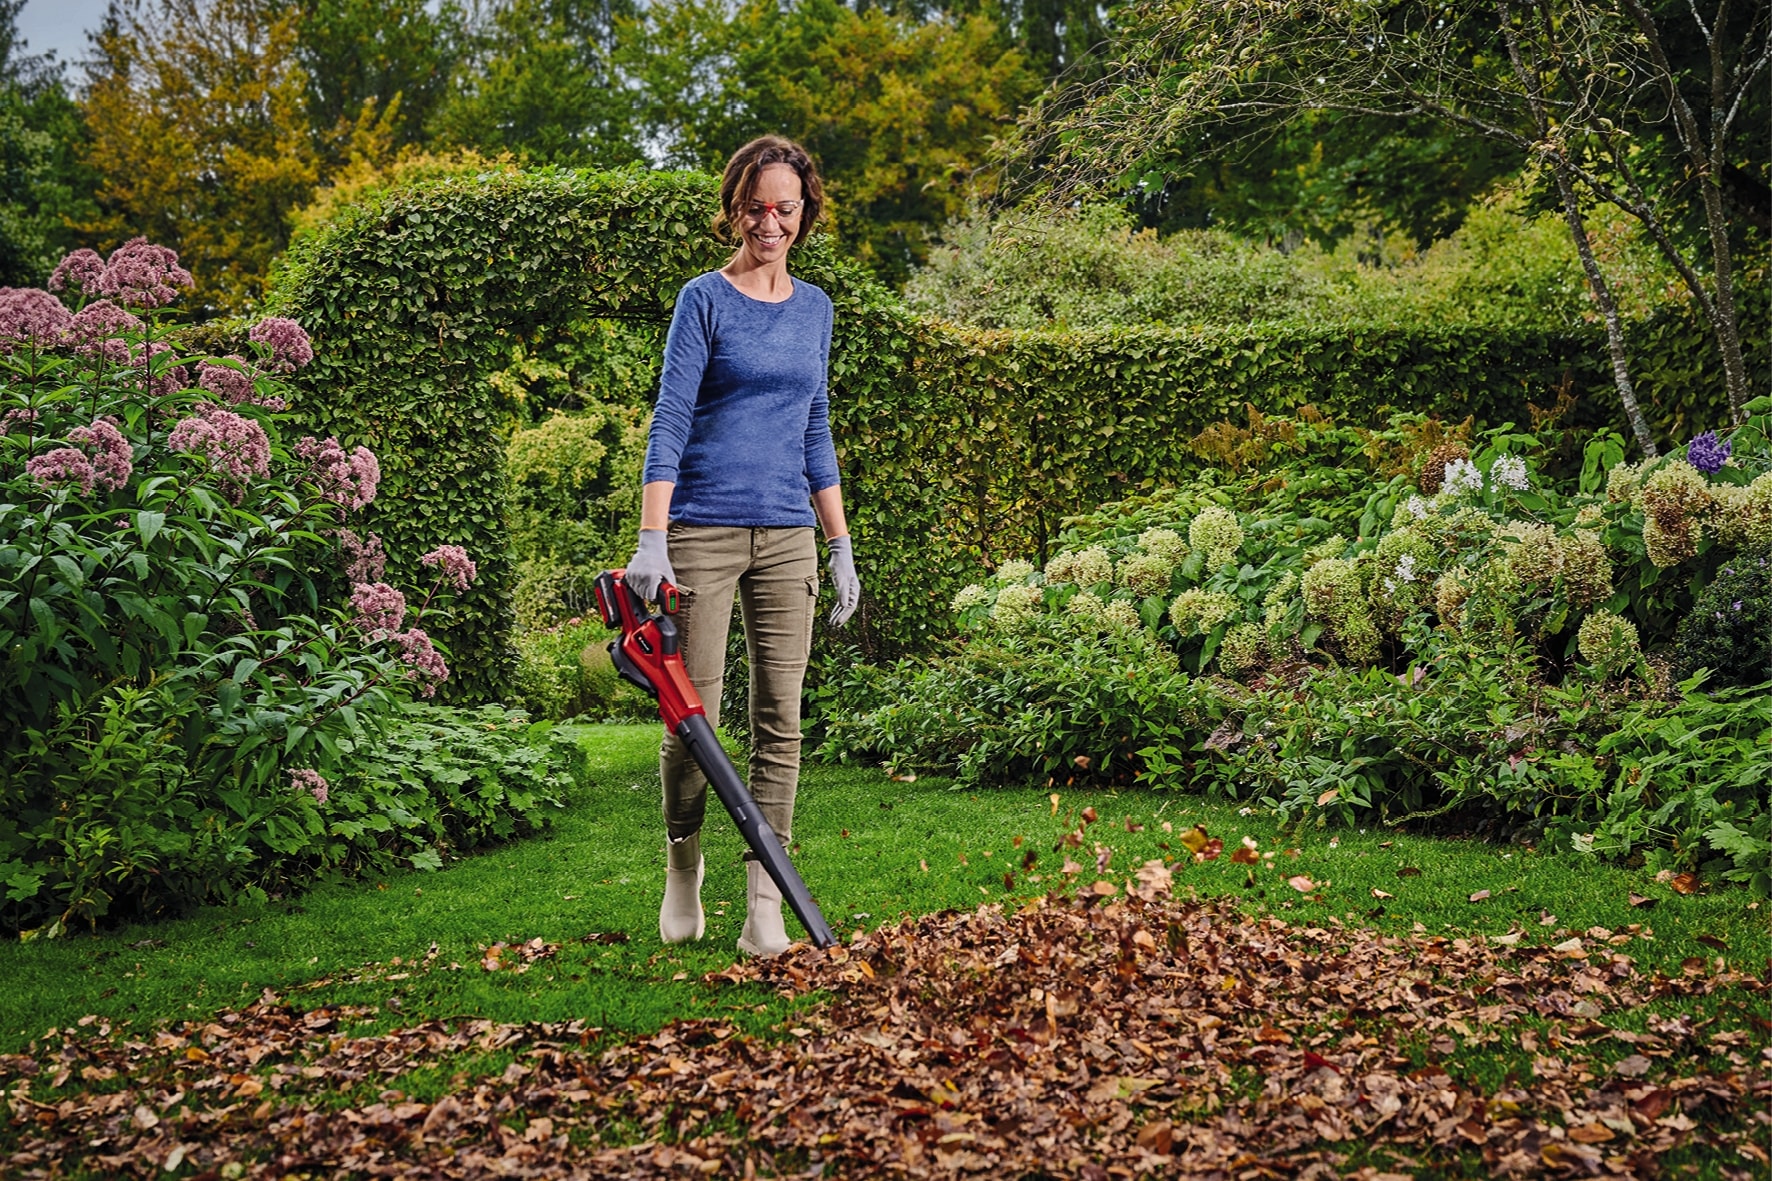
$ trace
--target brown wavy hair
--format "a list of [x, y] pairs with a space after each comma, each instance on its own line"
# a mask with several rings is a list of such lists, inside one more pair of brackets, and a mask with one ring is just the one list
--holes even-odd
[[753, 198], [762, 168], [772, 164], [786, 164], [793, 167], [802, 182], [804, 205], [794, 242], [797, 246], [813, 229], [823, 209], [824, 197], [821, 179], [816, 166], [804, 148], [784, 137], [769, 135], [752, 140], [734, 153], [725, 167], [721, 185], [721, 207], [713, 222], [714, 233], [723, 241], [736, 242], [734, 227]]

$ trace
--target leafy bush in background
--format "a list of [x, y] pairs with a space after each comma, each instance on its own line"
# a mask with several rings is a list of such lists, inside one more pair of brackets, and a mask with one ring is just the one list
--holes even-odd
[[[1223, 792], [1299, 816], [1471, 825], [1564, 838], [1620, 826], [1629, 766], [1648, 766], [1647, 735], [1664, 742], [1706, 705], [1694, 695], [1669, 705], [1674, 635], [1721, 565], [1732, 572], [1772, 551], [1772, 477], [1759, 456], [1772, 400], [1761, 400], [1726, 462], [1700, 440], [1685, 454], [1642, 465], [1624, 465], [1622, 440], [1604, 433], [1575, 449], [1559, 429], [1477, 431], [1407, 416], [1375, 432], [1336, 427], [1315, 416], [1211, 427], [1193, 440], [1229, 469], [1071, 521], [1046, 568], [1012, 560], [953, 599], [962, 637], [947, 653], [875, 670], [829, 670], [818, 700], [827, 757], [956, 772], [967, 782], [1142, 782]], [[1597, 846], [1628, 853], [1685, 825], [1672, 853], [1686, 867], [1728, 856], [1731, 873], [1754, 878], [1764, 794], [1739, 789], [1772, 733], [1747, 717], [1705, 776], [1668, 784], [1632, 837]], [[1366, 471], [1325, 460], [1362, 456]]]
[[323, 831], [316, 851], [293, 864], [303, 875], [317, 871], [387, 869], [401, 863], [421, 868], [437, 868], [453, 854], [530, 833], [547, 823], [547, 811], [563, 807], [587, 774], [586, 756], [578, 741], [547, 723], [493, 705], [467, 711], [412, 703], [380, 733], [343, 742], [344, 762], [315, 818]]
[[[1123, 208], [1105, 205], [1045, 213], [978, 214], [949, 226], [944, 241], [905, 286], [906, 303], [921, 314], [991, 329], [1068, 329], [1159, 324], [1231, 326], [1259, 322], [1468, 323], [1575, 328], [1593, 318], [1580, 265], [1560, 215], [1524, 213], [1518, 198], [1505, 193], [1474, 209], [1455, 233], [1424, 250], [1388, 248], [1374, 258], [1369, 243], [1350, 238], [1331, 252], [1307, 242], [1286, 250], [1222, 230], [1181, 230], [1160, 238], [1152, 230], [1138, 230]], [[1630, 315], [1647, 315], [1663, 302], [1671, 276], [1657, 255], [1620, 227], [1599, 233], [1621, 304]]]
[[357, 517], [376, 497], [380, 466], [368, 449], [288, 432], [287, 377], [312, 357], [308, 336], [292, 320], [268, 319], [250, 331], [251, 356], [183, 357], [169, 344], [161, 310], [192, 282], [172, 252], [135, 240], [105, 260], [88, 250], [68, 256], [51, 281], [78, 304], [74, 313], [46, 290], [0, 291], [0, 641], [9, 656], [0, 673], [0, 922], [17, 929], [159, 910], [249, 889], [323, 858], [321, 840], [328, 776], [379, 733], [413, 690], [431, 694], [450, 670], [427, 631], [475, 577], [475, 563], [462, 548], [443, 544], [410, 564], [425, 577], [413, 599], [383, 580], [387, 553]]
[[513, 699], [523, 708], [538, 717], [562, 720], [582, 716], [602, 720], [655, 720], [657, 715], [656, 701], [619, 677], [606, 648], [615, 633], [604, 627], [598, 617], [572, 618], [559, 624], [523, 632], [518, 638], [519, 661], [513, 684]]

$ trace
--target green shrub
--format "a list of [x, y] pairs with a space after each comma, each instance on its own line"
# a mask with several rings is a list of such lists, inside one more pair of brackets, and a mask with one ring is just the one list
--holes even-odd
[[[1255, 322], [1462, 322], [1578, 328], [1593, 314], [1578, 259], [1560, 214], [1526, 214], [1511, 196], [1473, 210], [1458, 232], [1424, 250], [1390, 250], [1374, 261], [1369, 242], [1350, 239], [1331, 252], [1309, 243], [1286, 250], [1219, 230], [1181, 230], [1160, 238], [1151, 230], [1138, 230], [1123, 209], [1110, 205], [1038, 214], [1016, 211], [989, 217], [979, 214], [951, 225], [925, 265], [904, 287], [907, 304], [924, 314], [987, 329], [1077, 329], [1119, 325], [1237, 325]], [[1647, 315], [1674, 277], [1634, 235], [1606, 241], [1615, 293], [1629, 314]]]
[[332, 782], [326, 800], [315, 808], [324, 833], [318, 854], [297, 863], [303, 874], [324, 870], [388, 869], [396, 864], [435, 869], [452, 855], [535, 831], [549, 823], [548, 811], [563, 807], [587, 774], [587, 758], [579, 742], [551, 725], [496, 706], [467, 710], [412, 704], [379, 738], [344, 743], [345, 771]]
[[[1109, 501], [1153, 491], [1200, 464], [1189, 440], [1246, 403], [1283, 411], [1311, 402], [1337, 417], [1380, 422], [1391, 406], [1490, 423], [1526, 420], [1527, 406], [1568, 392], [1584, 424], [1612, 423], [1614, 398], [1599, 329], [1543, 323], [1399, 322], [989, 332], [921, 319], [837, 258], [817, 235], [797, 252], [797, 272], [830, 291], [837, 310], [831, 364], [833, 417], [865, 591], [855, 633], [876, 659], [920, 647], [942, 631], [929, 623], [962, 585], [961, 566], [1023, 555], [1044, 562], [1065, 518]], [[434, 179], [375, 195], [293, 250], [276, 305], [304, 320], [322, 348], [296, 409], [310, 426], [381, 453], [392, 511], [372, 521], [400, 563], [447, 538], [486, 555], [482, 577], [446, 634], [457, 669], [452, 692], [496, 696], [515, 663], [509, 643], [513, 574], [505, 555], [506, 473], [495, 460], [513, 415], [513, 349], [566, 323], [637, 322], [658, 330], [682, 281], [723, 261], [725, 250], [702, 230], [714, 207], [714, 178], [642, 171], [604, 174], [547, 171]], [[1681, 415], [1721, 396], [1702, 368], [1681, 392]], [[637, 377], [587, 386], [586, 406], [646, 384]], [[612, 337], [622, 359], [638, 352]]]
[[[1630, 824], [1619, 766], [1649, 766], [1643, 743], [1666, 743], [1707, 708], [1695, 698], [1669, 708], [1664, 660], [1678, 621], [1718, 564], [1759, 525], [1757, 501], [1715, 508], [1761, 485], [1750, 463], [1717, 483], [1679, 473], [1669, 529], [1690, 516], [1695, 551], [1672, 566], [1658, 565], [1642, 534], [1656, 509], [1654, 483], [1675, 458], [1609, 479], [1623, 452], [1616, 436], [1594, 437], [1570, 466], [1556, 432], [1482, 431], [1431, 475], [1433, 495], [1401, 473], [1431, 466], [1392, 450], [1436, 435], [1416, 419], [1364, 435], [1364, 455], [1378, 468], [1338, 485], [1292, 476], [1345, 446], [1348, 432], [1320, 423], [1292, 423], [1284, 446], [1226, 483], [1209, 474], [1184, 487], [1122, 501], [1070, 522], [1045, 570], [1012, 559], [953, 597], [960, 639], [945, 653], [870, 671], [830, 669], [818, 703], [828, 757], [953, 772], [975, 783], [1066, 777], [1219, 791], [1303, 819], [1456, 825], [1558, 840]], [[1772, 732], [1749, 721], [1732, 733], [1733, 753], [1712, 765], [1711, 787], [1689, 779], [1643, 807], [1640, 841], [1671, 841], [1680, 865], [1759, 874], [1763, 798], [1716, 786], [1750, 782]], [[1765, 423], [1757, 416], [1734, 434], [1748, 444]], [[1632, 503], [1642, 475], [1651, 485], [1647, 510]]]
[[312, 852], [318, 831], [302, 790], [332, 773], [346, 744], [377, 733], [386, 714], [416, 689], [431, 693], [450, 671], [428, 634], [475, 575], [468, 553], [448, 544], [410, 559], [418, 590], [411, 599], [384, 580], [380, 540], [361, 531], [361, 510], [377, 497], [377, 457], [290, 430], [287, 375], [311, 356], [308, 337], [295, 322], [270, 320], [252, 329], [245, 356], [185, 357], [169, 346], [165, 307], [190, 280], [171, 253], [137, 239], [103, 261], [89, 251], [69, 257], [73, 300], [103, 288], [117, 299], [87, 302], [73, 315], [46, 291], [0, 292], [0, 636], [8, 657], [0, 671], [0, 925], [25, 928], [158, 910], [251, 887]]
[[1719, 686], [1746, 686], [1772, 680], [1772, 553], [1743, 553], [1721, 568], [1678, 628], [1675, 662], [1683, 677], [1703, 669], [1710, 670], [1709, 683]]
[[518, 641], [519, 661], [513, 687], [515, 701], [537, 717], [562, 720], [585, 715], [602, 720], [619, 718], [645, 720], [657, 717], [656, 704], [650, 697], [621, 679], [616, 672], [606, 647], [613, 635], [594, 615], [591, 619], [571, 618], [560, 624], [519, 634]]

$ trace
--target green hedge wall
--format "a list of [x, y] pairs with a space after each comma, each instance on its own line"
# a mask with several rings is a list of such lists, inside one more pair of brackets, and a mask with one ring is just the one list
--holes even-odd
[[[890, 655], [945, 627], [946, 605], [968, 559], [1039, 555], [1064, 517], [1176, 478], [1192, 434], [1250, 403], [1272, 412], [1310, 402], [1331, 415], [1371, 422], [1391, 407], [1524, 421], [1527, 401], [1548, 405], [1566, 382], [1591, 418], [1611, 419], [1612, 396], [1600, 333], [1502, 332], [1474, 327], [1338, 328], [1257, 325], [1231, 330], [1128, 329], [1059, 334], [984, 332], [918, 319], [816, 237], [796, 254], [795, 271], [830, 292], [837, 310], [832, 362], [833, 415], [865, 591], [858, 639], [871, 657]], [[314, 338], [317, 359], [299, 378], [305, 395], [296, 408], [313, 430], [376, 450], [385, 475], [372, 522], [406, 576], [419, 554], [444, 541], [466, 546], [483, 575], [443, 637], [453, 654], [455, 700], [497, 697], [510, 671], [510, 566], [506, 555], [498, 403], [485, 378], [505, 361], [514, 333], [587, 315], [665, 322], [680, 283], [723, 262], [727, 251], [707, 234], [718, 182], [699, 173], [543, 171], [430, 181], [384, 194], [300, 245], [285, 268], [271, 311], [299, 319]]]

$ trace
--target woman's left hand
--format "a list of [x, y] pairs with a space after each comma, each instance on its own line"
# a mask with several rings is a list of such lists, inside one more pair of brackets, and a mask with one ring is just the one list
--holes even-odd
[[840, 537], [829, 539], [827, 543], [829, 551], [828, 567], [836, 595], [836, 604], [828, 618], [832, 626], [843, 626], [853, 614], [859, 602], [861, 588], [855, 567], [852, 540], [848, 534]]

